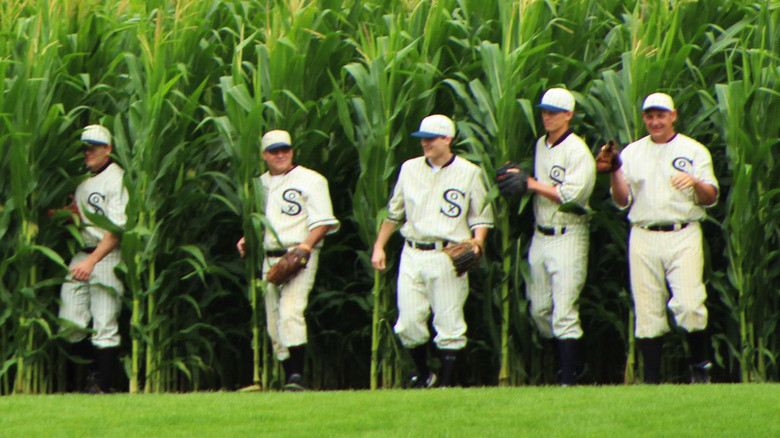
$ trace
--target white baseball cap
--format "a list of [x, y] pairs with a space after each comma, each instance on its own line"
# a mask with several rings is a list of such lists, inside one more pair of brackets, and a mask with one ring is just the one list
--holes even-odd
[[261, 151], [265, 152], [266, 151], [277, 149], [283, 147], [292, 147], [290, 134], [286, 131], [282, 130], [273, 130], [264, 134], [261, 140]]
[[675, 109], [674, 103], [672, 99], [668, 94], [662, 93], [653, 93], [648, 95], [644, 101], [642, 110], [644, 111], [652, 108], [659, 109], [666, 111], [674, 111]]
[[111, 143], [111, 137], [110, 133], [107, 128], [101, 125], [93, 124], [85, 127], [81, 135], [81, 141], [94, 145], [107, 145]]
[[441, 136], [455, 138], [455, 124], [449, 117], [439, 114], [435, 114], [424, 118], [421, 123], [418, 131], [411, 134], [411, 136], [421, 138], [435, 138]]
[[575, 100], [572, 94], [568, 90], [561, 88], [552, 88], [543, 94], [540, 104], [536, 105], [536, 108], [538, 108], [553, 112], [569, 111], [573, 111], [575, 107]]

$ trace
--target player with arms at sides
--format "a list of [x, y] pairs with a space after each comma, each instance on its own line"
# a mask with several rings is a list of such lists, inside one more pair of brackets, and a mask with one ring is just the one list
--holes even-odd
[[[90, 177], [77, 186], [72, 203], [66, 208], [80, 217], [80, 222], [87, 225], [80, 230], [84, 246], [73, 258], [69, 266], [70, 271], [61, 289], [61, 304], [58, 317], [64, 322], [60, 330], [69, 344], [68, 349], [70, 354], [92, 362], [85, 392], [96, 394], [109, 393], [120, 345], [118, 323], [124, 286], [114, 273], [114, 269], [120, 260], [120, 237], [108, 231], [89, 224], [85, 211], [107, 217], [115, 226], [123, 227], [126, 222], [125, 210], [129, 196], [123, 185], [124, 170], [114, 163], [110, 155], [112, 151], [111, 135], [107, 128], [100, 125], [88, 125], [81, 134], [82, 148]], [[73, 372], [69, 371], [68, 389], [73, 390]], [[88, 337], [87, 326], [92, 320], [92, 335]]]
[[[561, 88], [551, 88], [544, 94], [539, 105], [547, 134], [536, 141], [534, 177], [527, 177], [527, 189], [535, 193], [533, 203], [535, 226], [528, 258], [531, 280], [527, 285], [526, 293], [530, 303], [530, 313], [542, 337], [555, 340], [561, 367], [559, 383], [563, 386], [575, 384], [582, 378], [586, 369], [579, 359], [579, 344], [583, 333], [580, 323], [578, 301], [587, 276], [589, 240], [589, 220], [586, 214], [558, 211], [562, 203], [574, 203], [585, 213], [594, 187], [596, 170], [595, 161], [587, 145], [569, 127], [575, 105], [575, 99], [569, 91]], [[518, 169], [516, 164], [510, 163], [497, 171], [498, 183], [503, 195], [511, 196], [524, 190], [515, 188], [510, 182], [525, 171], [506, 173], [507, 168]]]
[[704, 208], [714, 206], [718, 199], [719, 185], [713, 173], [711, 155], [702, 144], [674, 130], [677, 114], [672, 97], [663, 93], [653, 93], [646, 97], [642, 109], [642, 118], [649, 135], [630, 144], [619, 154], [609, 145], [605, 145], [597, 157], [599, 173], [609, 173], [613, 201], [620, 209], [628, 209], [628, 218], [632, 226], [629, 241], [629, 259], [630, 279], [636, 317], [635, 332], [644, 360], [645, 383], [656, 384], [661, 383], [660, 370], [662, 350], [662, 336], [669, 331], [666, 308], [671, 310], [678, 325], [686, 331], [691, 355], [691, 382], [708, 384], [711, 365], [706, 349], [708, 313], [705, 306], [706, 290], [703, 281], [703, 254], [700, 221], [707, 217]]
[[[417, 368], [410, 378], [410, 386], [418, 388], [433, 387], [439, 379], [441, 387], [454, 385], [453, 375], [457, 353], [466, 346], [466, 325], [463, 313], [463, 307], [469, 290], [468, 275], [459, 275], [451, 260], [442, 250], [448, 245], [472, 238], [481, 249], [489, 229], [493, 226], [492, 210], [485, 200], [486, 190], [479, 167], [456, 155], [450, 150], [456, 131], [453, 121], [444, 115], [431, 115], [422, 120], [419, 130], [411, 135], [420, 138], [423, 156], [411, 159], [403, 163], [388, 207], [390, 216], [381, 226], [372, 253], [372, 266], [378, 270], [386, 269], [385, 245], [399, 224], [404, 224], [399, 231], [405, 239], [401, 256], [397, 288], [398, 319], [393, 329], [409, 352]], [[427, 362], [428, 320], [432, 310], [436, 336], [434, 340], [442, 362], [440, 379], [430, 370]]]
[[[264, 212], [273, 230], [266, 230], [264, 234], [263, 247], [265, 251], [263, 274], [269, 281], [265, 294], [267, 328], [276, 357], [282, 364], [286, 377], [285, 391], [300, 391], [306, 388], [303, 377], [307, 329], [304, 312], [308, 303], [308, 295], [313, 287], [323, 238], [328, 234], [335, 233], [340, 227], [340, 222], [334, 217], [327, 181], [321, 174], [293, 162], [293, 150], [290, 134], [282, 130], [273, 130], [264, 134], [261, 140], [262, 156], [269, 169], [260, 176], [264, 192], [265, 205]], [[291, 278], [278, 280], [271, 273], [275, 272], [274, 265], [288, 265], [288, 260], [298, 268]], [[245, 256], [245, 238], [241, 237], [237, 244], [240, 255]]]

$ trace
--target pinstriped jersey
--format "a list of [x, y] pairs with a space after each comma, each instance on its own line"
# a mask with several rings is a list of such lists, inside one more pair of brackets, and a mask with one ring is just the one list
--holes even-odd
[[327, 180], [317, 172], [302, 166], [297, 165], [283, 175], [273, 176], [268, 171], [261, 175], [260, 179], [263, 186], [265, 198], [265, 214], [274, 230], [264, 232], [264, 249], [277, 249], [289, 247], [303, 242], [311, 230], [320, 226], [327, 225], [331, 226], [327, 234], [335, 233], [340, 227], [340, 223], [333, 215]]
[[[587, 209], [589, 200], [594, 188], [596, 169], [595, 160], [589, 149], [582, 139], [574, 133], [568, 132], [553, 145], [548, 146], [546, 142], [546, 136], [539, 138], [536, 142], [534, 176], [540, 183], [554, 186], [562, 203], [573, 202]], [[534, 199], [534, 210], [536, 223], [545, 227], [570, 225], [587, 223], [588, 216], [558, 211], [560, 204], [536, 193]]]
[[[106, 168], [81, 183], [77, 188], [74, 195], [74, 199], [79, 208], [79, 214], [83, 223], [88, 224], [89, 220], [85, 216], [84, 211], [105, 216], [119, 227], [124, 227], [126, 220], [125, 210], [128, 200], [128, 194], [123, 184], [124, 170], [115, 163], [110, 163]], [[88, 225], [81, 230], [81, 234], [85, 247], [96, 247], [105, 235], [106, 231], [100, 228]]]
[[473, 237], [470, 232], [475, 228], [493, 228], [493, 217], [490, 205], [485, 202], [486, 192], [480, 168], [464, 159], [453, 155], [453, 158], [438, 171], [434, 170], [423, 156], [408, 160], [402, 165], [393, 195], [388, 204], [389, 214], [388, 220], [396, 222], [406, 221], [399, 232], [406, 238], [423, 242], [439, 240], [459, 241]]
[[621, 170], [630, 189], [629, 202], [626, 208], [630, 208], [628, 216], [631, 223], [643, 226], [662, 223], [699, 221], [706, 216], [704, 208], [696, 202], [693, 187], [681, 191], [674, 188], [669, 180], [679, 172], [685, 172], [718, 189], [718, 182], [713, 173], [711, 156], [709, 152], [702, 144], [678, 132], [669, 143], [657, 144], [648, 136], [628, 145], [620, 154], [623, 163]]

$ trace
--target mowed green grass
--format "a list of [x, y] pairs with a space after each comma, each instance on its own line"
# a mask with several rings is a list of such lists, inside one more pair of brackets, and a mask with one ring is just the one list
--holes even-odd
[[209, 393], [89, 396], [85, 395], [13, 396], [0, 398], [0, 437], [55, 437], [59, 436], [156, 437], [161, 436], [216, 437], [256, 436], [292, 437], [397, 436], [428, 437], [458, 436], [479, 437], [659, 437], [780, 437], [780, 385], [772, 384], [699, 386], [675, 385], [649, 386], [484, 388], [416, 390], [306, 392], [302, 393]]

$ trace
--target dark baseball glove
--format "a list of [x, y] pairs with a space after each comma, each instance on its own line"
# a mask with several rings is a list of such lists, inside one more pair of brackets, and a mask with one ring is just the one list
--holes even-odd
[[602, 146], [600, 151], [595, 158], [597, 169], [597, 173], [603, 174], [606, 173], [612, 173], [618, 170], [623, 165], [619, 155], [619, 151], [615, 148], [616, 144], [611, 139], [608, 143]]
[[283, 255], [268, 271], [266, 278], [269, 282], [279, 286], [285, 283], [305, 267], [309, 259], [310, 252], [305, 249], [300, 247], [296, 247]]
[[507, 197], [512, 197], [525, 194], [527, 190], [527, 185], [529, 174], [516, 163], [508, 162], [496, 170], [496, 181], [502, 196]]
[[48, 209], [48, 218], [51, 220], [57, 212], [62, 211], [66, 211], [70, 213], [70, 214], [66, 220], [66, 223], [70, 224], [75, 222], [75, 218], [79, 217], [79, 212], [78, 207], [76, 203], [73, 199], [73, 195], [70, 195], [71, 203], [64, 207], [56, 209]]
[[457, 243], [449, 245], [442, 250], [451, 260], [454, 266], [458, 276], [462, 276], [467, 271], [475, 267], [480, 263], [482, 256], [482, 247], [473, 239], [468, 239]]

